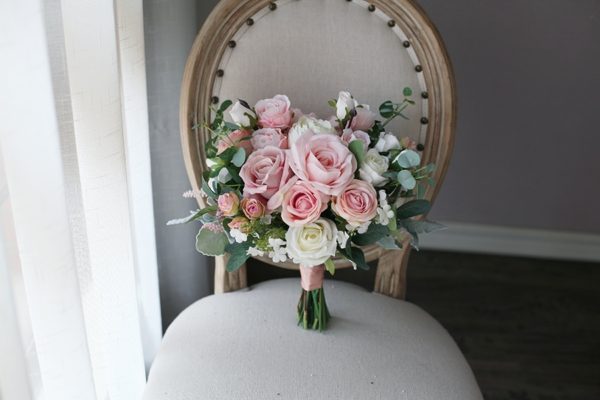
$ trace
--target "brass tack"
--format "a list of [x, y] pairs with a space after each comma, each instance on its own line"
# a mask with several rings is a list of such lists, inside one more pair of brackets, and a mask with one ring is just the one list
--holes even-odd
[[272, 1], [269, 5], [269, 9], [272, 11], [276, 10], [277, 6], [277, 4], [273, 2]]
[[427, 99], [428, 97], [428, 92], [425, 91], [421, 93], [421, 97], [424, 99]]
[[420, 120], [421, 123], [425, 125], [426, 123], [427, 125], [429, 121], [427, 117], [422, 117]]
[[254, 24], [254, 20], [252, 18], [248, 18], [246, 21], [246, 23], [248, 26], [252, 26]]
[[224, 75], [224, 71], [222, 69], [218, 69], [216, 73], [217, 77], [223, 77]]
[[214, 104], [215, 104], [219, 103], [219, 98], [218, 96], [214, 96], [211, 98], [211, 102]]
[[228, 44], [229, 47], [231, 48], [235, 48], [236, 46], [236, 42], [234, 40], [230, 40]]
[[404, 47], [406, 48], [410, 47], [410, 42], [408, 41], [404, 41], [403, 44]]
[[388, 24], [389, 27], [394, 27], [395, 25], [395, 21], [393, 20], [389, 20], [387, 24]]
[[417, 150], [419, 151], [423, 151], [425, 147], [424, 146], [424, 145], [420, 143], [418, 144], [417, 145]]
[[372, 4], [371, 3], [368, 7], [368, 9], [370, 12], [374, 12], [375, 10], [375, 6]]
[[422, 72], [423, 69], [421, 65], [416, 65], [415, 67], [415, 71], [418, 72]]

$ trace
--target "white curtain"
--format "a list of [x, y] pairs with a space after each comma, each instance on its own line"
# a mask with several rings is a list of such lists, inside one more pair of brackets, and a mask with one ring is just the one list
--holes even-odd
[[4, 0], [0, 4], [0, 272], [0, 397], [4, 400], [42, 399], [47, 400], [132, 400], [140, 397], [145, 381], [145, 369], [150, 363], [160, 342], [161, 328], [151, 191], [144, 54], [142, 0], [126, 0], [86, 2], [78, 0]]

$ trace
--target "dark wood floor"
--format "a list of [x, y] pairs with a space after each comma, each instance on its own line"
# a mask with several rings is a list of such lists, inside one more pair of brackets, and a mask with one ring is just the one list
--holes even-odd
[[[460, 346], [472, 367], [486, 400], [600, 400], [600, 264], [427, 251], [412, 254], [408, 274], [408, 300], [421, 306], [445, 326]], [[367, 287], [372, 283], [373, 270], [366, 272], [346, 270], [337, 272], [336, 278], [355, 282]], [[249, 281], [254, 282], [277, 276], [295, 276], [287, 270], [256, 268], [249, 267]]]

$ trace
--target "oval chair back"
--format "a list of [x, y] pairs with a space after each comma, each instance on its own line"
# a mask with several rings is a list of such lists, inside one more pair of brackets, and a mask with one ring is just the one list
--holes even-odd
[[[436, 163], [434, 178], [436, 185], [428, 188], [424, 198], [433, 200], [444, 178], [452, 149], [456, 115], [454, 80], [451, 65], [439, 34], [422, 9], [411, 0], [279, 0], [221, 0], [206, 21], [195, 41], [186, 64], [182, 86], [180, 117], [181, 136], [186, 167], [193, 189], [200, 190], [203, 172], [207, 167], [204, 147], [209, 134], [201, 123], [211, 120], [211, 107], [226, 99], [243, 99], [250, 103], [279, 94], [287, 94], [294, 106], [324, 118], [333, 113], [327, 102], [336, 97], [340, 90], [348, 90], [362, 103], [377, 107], [385, 100], [402, 101], [404, 87], [411, 87], [416, 104], [406, 109], [407, 119], [397, 118], [388, 125], [390, 131], [401, 137], [410, 136], [423, 148], [423, 163]], [[367, 261], [379, 260], [374, 291], [398, 298], [404, 298], [406, 270], [410, 246], [405, 242], [401, 250], [384, 250], [374, 245], [364, 249]], [[216, 259], [215, 292], [236, 290], [246, 286], [245, 266], [233, 273], [226, 272], [224, 256]], [[337, 269], [351, 267], [350, 262], [340, 259], [335, 261]], [[290, 262], [272, 265], [296, 270], [296, 265]], [[261, 261], [272, 263], [268, 258]]]

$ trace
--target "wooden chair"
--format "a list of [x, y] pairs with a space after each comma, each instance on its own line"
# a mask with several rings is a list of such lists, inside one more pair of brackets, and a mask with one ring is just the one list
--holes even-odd
[[[373, 294], [350, 284], [329, 280], [324, 284], [333, 318], [326, 333], [306, 332], [295, 325], [294, 307], [300, 289], [298, 280], [283, 279], [266, 282], [247, 289], [245, 266], [233, 274], [225, 271], [225, 258], [216, 258], [215, 294], [197, 302], [184, 311], [169, 328], [151, 370], [144, 400], [309, 398], [320, 399], [481, 399], [481, 394], [466, 361], [446, 331], [420, 308], [404, 301], [406, 268], [411, 246], [405, 245], [401, 251], [386, 251], [374, 246], [364, 249], [368, 261], [378, 261]], [[454, 83], [451, 66], [439, 34], [421, 9], [411, 0], [279, 0], [221, 0], [199, 32], [188, 59], [182, 85], [180, 124], [185, 162], [193, 188], [199, 190], [202, 173], [206, 168], [204, 146], [208, 133], [198, 124], [211, 118], [210, 106], [224, 100], [242, 98], [251, 103], [281, 93], [288, 94], [294, 106], [327, 117], [331, 112], [326, 103], [341, 90], [350, 90], [359, 101], [376, 107], [385, 100], [401, 100], [404, 86], [412, 87], [417, 104], [408, 111], [409, 120], [397, 119], [388, 129], [400, 136], [411, 136], [423, 146], [423, 161], [436, 163], [435, 185], [425, 195], [433, 201], [446, 172], [452, 148], [456, 115]], [[350, 268], [349, 263], [336, 259], [336, 268]], [[297, 270], [293, 263], [273, 265]]]

